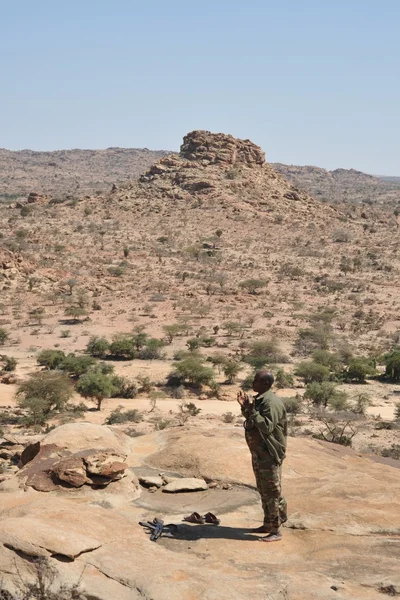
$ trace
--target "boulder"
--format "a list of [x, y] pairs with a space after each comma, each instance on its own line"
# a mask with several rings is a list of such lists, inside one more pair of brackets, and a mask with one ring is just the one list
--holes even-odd
[[166, 484], [162, 491], [167, 493], [190, 492], [203, 491], [208, 489], [208, 485], [203, 479], [193, 478], [179, 478]]
[[51, 473], [55, 475], [57, 479], [68, 484], [72, 487], [79, 488], [90, 481], [88, 478], [85, 465], [83, 458], [74, 457], [63, 459], [54, 465], [51, 470]]
[[144, 486], [145, 487], [155, 487], [159, 488], [162, 487], [164, 483], [163, 479], [159, 476], [140, 476], [139, 479], [140, 484]]
[[130, 450], [132, 442], [131, 438], [118, 430], [107, 426], [83, 422], [78, 423], [70, 423], [57, 427], [48, 433], [42, 440], [42, 444], [55, 444], [59, 447], [66, 448], [72, 453], [88, 449], [105, 450], [110, 450], [122, 454], [128, 454]]

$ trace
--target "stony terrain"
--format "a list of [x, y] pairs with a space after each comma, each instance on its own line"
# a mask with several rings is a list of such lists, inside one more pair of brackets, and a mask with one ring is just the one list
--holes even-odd
[[[75, 197], [108, 192], [113, 184], [118, 184], [135, 179], [159, 159], [170, 154], [170, 151], [153, 151], [145, 149], [109, 148], [102, 150], [64, 150], [49, 152], [38, 152], [29, 150], [11, 151], [0, 149], [0, 202], [11, 202], [26, 197], [32, 192], [58, 200], [66, 196]], [[273, 163], [272, 168], [296, 186], [322, 201], [332, 203], [376, 203], [388, 204], [395, 208], [400, 202], [400, 177], [376, 177], [351, 169], [338, 169], [330, 171], [314, 166], [297, 166]]]
[[29, 150], [11, 151], [0, 149], [0, 202], [11, 201], [26, 196], [31, 192], [37, 192], [43, 195], [50, 195], [55, 198], [61, 198], [67, 195], [78, 196], [99, 191], [103, 192], [109, 189], [112, 184], [135, 178], [155, 161], [169, 153], [162, 151], [152, 151], [145, 149], [108, 148], [104, 150], [64, 150], [48, 152], [38, 152]]
[[[0, 357], [0, 481], [0, 582], [11, 593], [34, 578], [39, 564], [31, 557], [42, 557], [41, 568], [58, 574], [53, 586], [79, 587], [82, 599], [210, 599], [372, 599], [399, 594], [399, 424], [396, 414], [400, 379], [385, 377], [386, 355], [400, 342], [399, 221], [391, 207], [324, 204], [296, 187], [265, 162], [264, 152], [250, 141], [197, 130], [184, 137], [180, 154], [164, 156], [134, 180], [116, 185], [107, 195], [88, 194], [55, 202], [53, 197], [38, 194], [0, 207], [0, 354], [18, 361], [8, 370], [10, 363]], [[259, 360], [273, 369], [280, 383], [276, 390], [290, 409], [289, 455], [284, 470], [284, 484], [291, 516], [282, 543], [266, 548], [248, 530], [262, 518], [235, 396]], [[43, 416], [35, 398], [26, 403], [20, 389], [36, 374], [53, 377], [64, 369], [70, 400]], [[54, 370], [37, 362], [43, 348], [87, 359], [91, 336], [105, 337], [107, 348], [83, 375], [75, 364]], [[110, 369], [132, 387], [132, 394], [104, 394], [102, 401], [79, 392], [81, 377]], [[303, 361], [312, 362], [316, 351], [329, 365], [321, 375], [335, 390], [325, 409], [308, 398], [309, 384], [299, 369]], [[158, 516], [179, 525], [176, 535], [152, 544], [137, 522]], [[204, 491], [165, 494], [166, 478], [200, 478]], [[221, 525], [194, 526], [180, 523], [183, 516], [193, 511], [214, 512], [222, 519]], [[346, 377], [352, 360], [367, 360], [370, 369], [363, 382]], [[201, 383], [177, 375], [185, 360], [201, 370], [205, 378]], [[327, 443], [333, 427], [345, 427], [344, 445]], [[112, 342], [133, 344], [132, 355], [111, 354]], [[149, 487], [143, 482], [150, 477], [163, 482]]]
[[392, 205], [394, 208], [400, 204], [400, 179], [396, 177], [377, 177], [352, 169], [338, 169], [331, 171], [313, 166], [297, 166], [274, 163], [273, 168], [295, 185], [307, 191], [316, 198], [325, 202], [336, 203], [350, 203], [387, 204]]

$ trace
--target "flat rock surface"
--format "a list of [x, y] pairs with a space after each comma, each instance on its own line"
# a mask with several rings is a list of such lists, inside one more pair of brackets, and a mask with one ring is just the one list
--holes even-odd
[[166, 484], [162, 491], [168, 493], [187, 492], [191, 492], [202, 491], [208, 489], [208, 485], [203, 479], [193, 478], [179, 478], [181, 479], [176, 479]]
[[[144, 490], [141, 498], [131, 501], [121, 493], [120, 503], [99, 502], [77, 497], [66, 499], [32, 490], [0, 493], [0, 576], [10, 589], [23, 571], [25, 578], [32, 577], [32, 564], [23, 557], [45, 556], [59, 574], [60, 581], [72, 585], [80, 580], [80, 589], [92, 600], [144, 600], [248, 600], [383, 600], [382, 589], [397, 590], [400, 583], [399, 477], [397, 469], [377, 463], [340, 447], [301, 438], [290, 438], [288, 456], [284, 470], [284, 489], [289, 501], [290, 523], [283, 530], [283, 540], [276, 544], [263, 544], [250, 530], [261, 523], [262, 513], [252, 476], [249, 455], [241, 433], [233, 426], [220, 427], [217, 432], [211, 425], [200, 426], [158, 432], [134, 440], [132, 451], [145, 470], [147, 461], [160, 471], [230, 482], [233, 489], [210, 489], [192, 494], [163, 494], [160, 490], [153, 494]], [[137, 521], [151, 520], [156, 516], [179, 526], [174, 535], [165, 535], [153, 544]], [[202, 514], [211, 511], [223, 518], [220, 526], [182, 523], [182, 517], [196, 510]], [[154, 449], [149, 459], [134, 450], [147, 448]]]

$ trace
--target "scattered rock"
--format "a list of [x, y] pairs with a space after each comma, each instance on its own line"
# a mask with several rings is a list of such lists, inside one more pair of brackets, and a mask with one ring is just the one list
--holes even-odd
[[140, 484], [144, 486], [145, 487], [154, 487], [158, 488], [162, 487], [164, 483], [163, 479], [159, 476], [140, 476], [139, 479]]
[[162, 491], [168, 493], [188, 492], [203, 491], [208, 489], [207, 483], [203, 479], [191, 478], [179, 478], [169, 483], [164, 487]]

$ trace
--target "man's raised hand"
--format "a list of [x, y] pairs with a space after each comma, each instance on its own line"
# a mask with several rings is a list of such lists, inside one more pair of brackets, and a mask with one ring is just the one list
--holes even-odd
[[250, 406], [251, 404], [251, 402], [249, 396], [241, 391], [239, 391], [237, 395], [237, 400], [239, 404], [240, 404], [242, 408], [246, 408]]

